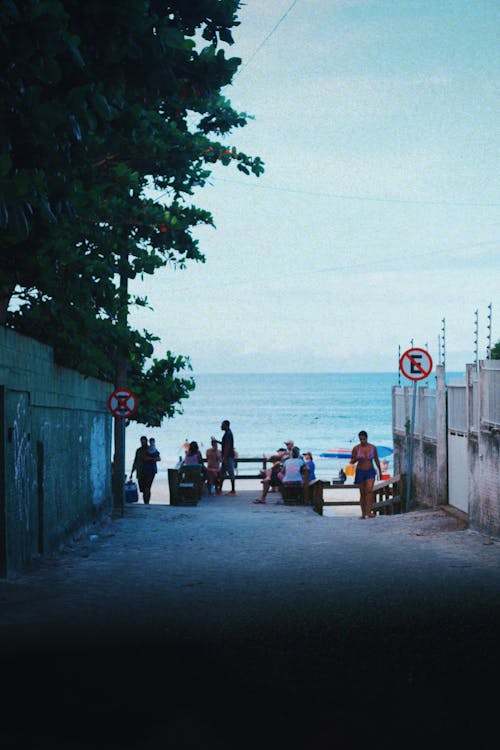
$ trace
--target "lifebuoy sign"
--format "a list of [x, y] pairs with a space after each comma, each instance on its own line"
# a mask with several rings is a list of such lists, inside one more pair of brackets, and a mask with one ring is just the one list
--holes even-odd
[[108, 409], [115, 417], [122, 418], [128, 418], [136, 411], [138, 404], [136, 395], [128, 389], [124, 388], [118, 388], [108, 397]]
[[413, 347], [402, 354], [399, 361], [399, 369], [405, 377], [413, 381], [419, 381], [428, 377], [432, 370], [433, 362], [431, 357], [428, 351], [417, 347]]

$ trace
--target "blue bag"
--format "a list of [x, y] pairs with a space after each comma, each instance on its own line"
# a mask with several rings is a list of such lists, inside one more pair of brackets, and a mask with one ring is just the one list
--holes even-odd
[[130, 503], [138, 502], [139, 498], [137, 484], [131, 480], [130, 480], [125, 483], [125, 502]]

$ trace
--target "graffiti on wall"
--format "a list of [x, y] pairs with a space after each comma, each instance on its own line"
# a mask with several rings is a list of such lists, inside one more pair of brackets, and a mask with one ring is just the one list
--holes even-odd
[[32, 491], [36, 488], [36, 479], [33, 474], [32, 467], [32, 458], [29, 432], [27, 428], [29, 424], [29, 404], [28, 393], [16, 394], [17, 401], [12, 428], [12, 442], [14, 454], [13, 458], [14, 472], [14, 484], [17, 510], [19, 519], [28, 532], [30, 528], [30, 504]]
[[102, 414], [98, 414], [92, 418], [91, 430], [90, 453], [90, 476], [92, 496], [92, 501], [95, 506], [101, 505], [106, 497], [106, 487], [107, 477], [109, 473], [108, 460], [108, 443], [106, 429], [106, 417]]

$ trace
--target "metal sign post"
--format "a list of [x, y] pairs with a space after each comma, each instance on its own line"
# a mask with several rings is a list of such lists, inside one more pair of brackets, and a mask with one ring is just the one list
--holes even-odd
[[416, 411], [417, 389], [418, 385], [416, 380], [413, 383], [412, 412], [410, 425], [409, 444], [409, 451], [407, 473], [406, 492], [405, 509], [407, 513], [410, 510], [411, 502], [411, 483], [413, 471], [414, 428]]
[[410, 424], [408, 464], [406, 490], [406, 499], [405, 508], [407, 512], [410, 510], [411, 502], [411, 490], [413, 467], [414, 429], [416, 414], [416, 405], [418, 381], [422, 380], [428, 377], [432, 369], [433, 364], [431, 356], [427, 350], [416, 347], [406, 350], [401, 357], [399, 363], [399, 369], [405, 377], [413, 381], [412, 415]]
[[136, 395], [131, 391], [123, 386], [115, 389], [108, 399], [108, 409], [114, 417], [115, 447], [113, 466], [113, 487], [114, 511], [123, 514], [124, 500], [124, 484], [126, 476], [125, 469], [125, 420], [131, 416], [137, 409], [138, 403]]

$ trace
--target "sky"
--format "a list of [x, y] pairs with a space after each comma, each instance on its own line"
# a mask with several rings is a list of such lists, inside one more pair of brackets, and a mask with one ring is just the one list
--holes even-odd
[[225, 139], [228, 145], [263, 159], [266, 173], [258, 178], [217, 164], [208, 183], [188, 201], [212, 212], [216, 228], [198, 228], [195, 233], [207, 263], [189, 264], [185, 270], [166, 268], [131, 289], [147, 296], [153, 309], [133, 311], [129, 321], [162, 337], [155, 354], [160, 357], [167, 350], [190, 357], [194, 372], [386, 372], [398, 369], [398, 355], [415, 345], [429, 350], [435, 365], [444, 359], [447, 371], [464, 371], [466, 363], [485, 358], [490, 330], [493, 344], [500, 339], [499, 47], [500, 5], [496, 0], [247, 0], [238, 13], [241, 25], [233, 30], [235, 45], [224, 45], [227, 56], [243, 58], [233, 84], [222, 91], [236, 109], [254, 117]]

